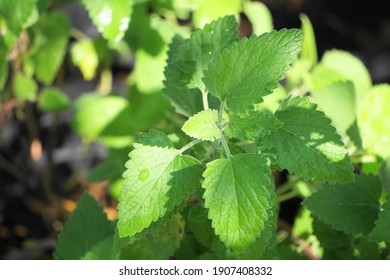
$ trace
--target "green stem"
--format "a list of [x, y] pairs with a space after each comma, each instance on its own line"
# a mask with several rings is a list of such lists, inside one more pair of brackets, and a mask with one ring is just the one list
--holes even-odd
[[80, 41], [90, 39], [88, 36], [79, 30], [74, 28], [72, 28], [70, 32], [71, 36], [77, 40]]
[[276, 188], [276, 193], [277, 195], [281, 195], [287, 192], [292, 190], [293, 186], [301, 179], [297, 178], [290, 178], [288, 181], [282, 184]]
[[228, 158], [230, 158], [232, 156], [226, 140], [224, 136], [223, 129], [224, 124], [223, 123], [223, 115], [226, 102], [225, 100], [223, 101], [222, 101], [219, 109], [218, 120], [218, 126], [220, 134], [220, 140], [225, 153], [227, 157]]
[[289, 192], [288, 192], [278, 196], [277, 199], [278, 202], [280, 203], [293, 198], [297, 195], [296, 191], [291, 191]]
[[97, 90], [101, 95], [105, 95], [109, 94], [112, 90], [112, 78], [113, 80], [111, 69], [110, 69], [107, 67], [105, 67], [102, 72], [100, 78], [100, 79]]
[[230, 150], [227, 143], [225, 138], [222, 133], [223, 133], [221, 130], [221, 143], [225, 153], [228, 159], [229, 158], [232, 156], [230, 152]]
[[208, 92], [205, 88], [205, 87], [201, 88], [200, 89], [202, 93], [202, 98], [204, 110], [208, 110], [209, 109], [208, 98]]
[[182, 154], [184, 152], [197, 144], [201, 143], [202, 142], [204, 141], [200, 139], [195, 139], [197, 140], [192, 141], [184, 146], [179, 150], [179, 153]]

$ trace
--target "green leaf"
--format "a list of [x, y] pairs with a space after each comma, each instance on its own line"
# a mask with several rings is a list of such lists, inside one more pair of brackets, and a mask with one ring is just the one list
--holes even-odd
[[382, 183], [382, 184], [389, 194], [390, 192], [390, 157], [388, 157], [386, 161], [384, 161], [380, 167], [379, 174], [380, 179]]
[[120, 259], [120, 255], [121, 253], [119, 249], [114, 247], [114, 235], [113, 235], [106, 238], [98, 243], [89, 251], [81, 258], [84, 260], [118, 260]]
[[388, 196], [387, 201], [383, 206], [383, 210], [380, 213], [378, 218], [375, 222], [375, 226], [370, 236], [370, 240], [378, 242], [384, 241], [386, 242], [390, 242], [390, 201]]
[[165, 260], [172, 256], [177, 248], [179, 247], [184, 235], [184, 221], [180, 214], [176, 214], [171, 216], [167, 216], [154, 223], [147, 229], [143, 232], [140, 235], [135, 241], [131, 241], [130, 244], [121, 249], [121, 259], [136, 260]]
[[87, 176], [87, 180], [90, 182], [99, 182], [107, 180], [115, 180], [119, 178], [121, 178], [121, 174], [123, 173], [124, 169], [123, 162], [120, 158], [116, 157], [109, 157], [102, 163], [96, 166], [88, 172]]
[[315, 67], [313, 74], [313, 82], [316, 88], [338, 81], [343, 81], [350, 80], [354, 83], [356, 92], [360, 98], [364, 96], [372, 86], [371, 78], [368, 71], [362, 62], [357, 58], [348, 52], [337, 50], [328, 50], [324, 55], [319, 66], [319, 71]]
[[245, 15], [247, 16], [252, 25], [253, 34], [260, 35], [266, 32], [270, 32], [274, 29], [273, 26], [272, 16], [271, 13], [265, 4], [261, 2], [256, 2], [246, 1], [244, 2], [243, 3], [243, 7]]
[[328, 260], [341, 259], [349, 259], [349, 260], [353, 258], [353, 241], [352, 236], [340, 231], [333, 228], [329, 225], [324, 223], [318, 219], [316, 217], [313, 222], [313, 229], [314, 233], [320, 244], [323, 250], [322, 255], [322, 259]]
[[165, 148], [174, 148], [174, 146], [172, 142], [166, 134], [158, 130], [154, 129], [150, 129], [148, 133], [140, 133], [137, 143], [139, 143], [145, 146], [155, 146]]
[[252, 112], [240, 114], [229, 113], [228, 116], [229, 119], [228, 124], [224, 132], [230, 138], [236, 138], [242, 140], [246, 139], [255, 141], [265, 136], [270, 134], [280, 128], [284, 124], [271, 114], [272, 113], [257, 111], [252, 111]]
[[314, 233], [318, 239], [322, 247], [328, 250], [338, 249], [342, 249], [347, 250], [352, 246], [352, 236], [348, 235], [342, 231], [336, 230], [329, 225], [324, 223], [320, 220], [315, 218], [313, 221], [313, 229]]
[[311, 24], [310, 20], [305, 14], [301, 14], [300, 17], [302, 24], [301, 28], [303, 32], [304, 36], [303, 44], [302, 47], [302, 51], [300, 54], [300, 59], [304, 60], [308, 62], [310, 67], [318, 63], [317, 50], [315, 36], [312, 24]]
[[[164, 93], [173, 103], [178, 110], [178, 112], [187, 116], [191, 116], [201, 110], [202, 106], [202, 97], [200, 91], [194, 87], [204, 88], [201, 78], [203, 77], [203, 72], [207, 67], [212, 58], [219, 53], [225, 48], [229, 47], [232, 43], [238, 40], [237, 23], [233, 16], [228, 16], [206, 25], [203, 29], [199, 29], [193, 32], [190, 38], [185, 40], [176, 35], [173, 39], [168, 54], [167, 66], [165, 70], [165, 75], [166, 79], [164, 83], [165, 87]], [[216, 101], [214, 97], [209, 96], [209, 104], [211, 108], [215, 108]]]
[[155, 127], [163, 119], [174, 109], [170, 106], [169, 102], [162, 93], [163, 92], [158, 92], [154, 94], [143, 94], [138, 91], [135, 87], [130, 87], [131, 93], [129, 99], [129, 103], [131, 104], [130, 111], [130, 115], [129, 119], [133, 120], [131, 122], [127, 122], [127, 125], [130, 126], [132, 131], [145, 131], [151, 127]]
[[23, 74], [18, 72], [14, 77], [12, 87], [16, 98], [21, 101], [34, 101], [36, 100], [36, 96], [37, 90], [38, 87], [36, 83], [32, 78], [28, 77]]
[[114, 234], [114, 228], [111, 222], [107, 220], [107, 218], [98, 204], [96, 200], [87, 193], [84, 193], [81, 197], [77, 206], [77, 207], [65, 225], [63, 230], [59, 236], [54, 257], [57, 259], [61, 259], [76, 260], [81, 258], [99, 242]]
[[390, 104], [390, 84], [381, 84], [373, 87], [361, 100], [361, 106], [359, 106], [358, 119], [358, 124], [363, 143], [363, 147], [369, 152], [377, 155], [384, 159], [390, 156], [390, 139], [389, 135], [390, 127]]
[[277, 214], [278, 207], [276, 197], [275, 191], [270, 191], [270, 199], [269, 199], [271, 207], [267, 210], [267, 214], [268, 218], [265, 222], [265, 226], [263, 231], [260, 236], [256, 239], [254, 243], [245, 250], [241, 251], [231, 252], [233, 253], [232, 257], [239, 259], [246, 260], [250, 259], [252, 260], [267, 259], [271, 259], [274, 257], [274, 253], [276, 253], [276, 236], [278, 215]]
[[175, 206], [181, 204], [200, 183], [202, 169], [202, 165], [193, 157], [180, 155], [178, 150], [168, 148], [145, 146], [138, 144], [134, 144], [135, 148], [130, 154], [130, 159], [126, 164], [127, 169], [123, 175], [125, 179], [119, 200], [118, 227], [120, 237], [132, 236], [146, 228], [154, 221], [163, 216], [168, 212], [173, 210]]
[[149, 16], [145, 15], [149, 20], [145, 22], [146, 26], [139, 26], [137, 30], [133, 30], [135, 39], [137, 39], [136, 44], [137, 49], [135, 53], [135, 60], [137, 62], [131, 76], [131, 82], [135, 84], [140, 92], [147, 94], [154, 93], [163, 89], [164, 71], [166, 65], [168, 46], [175, 34], [186, 36], [188, 36], [182, 27], [169, 21], [162, 19], [156, 15]]
[[108, 137], [120, 139], [123, 137], [128, 138], [131, 142], [131, 129], [128, 124], [130, 117], [129, 101], [123, 97], [110, 95], [111, 96], [103, 96], [91, 93], [92, 94], [83, 94], [75, 103], [75, 108], [76, 112], [72, 121], [72, 127], [82, 136], [93, 140]]
[[210, 247], [212, 240], [214, 236], [214, 232], [211, 226], [211, 222], [207, 216], [207, 210], [199, 203], [192, 207], [189, 212], [186, 221], [186, 226], [196, 239], [199, 242], [206, 247]]
[[335, 130], [330, 124], [330, 120], [321, 112], [316, 110], [317, 105], [311, 102], [309, 98], [305, 97], [289, 97], [281, 103], [280, 107], [275, 114], [276, 118], [282, 122], [283, 126], [271, 135], [264, 138], [263, 147], [266, 150], [275, 150], [276, 161], [280, 167], [309, 179], [323, 181], [327, 181], [331, 183], [347, 183], [353, 181], [353, 167], [342, 142]]
[[380, 210], [379, 199], [382, 189], [380, 181], [378, 177], [371, 175], [363, 175], [355, 176], [355, 183], [351, 183], [346, 185], [330, 185], [309, 197], [302, 204], [311, 211], [313, 215], [317, 217], [324, 222], [336, 229], [346, 233], [359, 234], [368, 234], [374, 227], [374, 223]]
[[313, 90], [312, 93], [315, 101], [319, 106], [320, 110], [324, 112], [332, 121], [332, 123], [336, 128], [339, 133], [346, 134], [348, 130], [356, 120], [356, 111], [355, 92], [353, 83], [350, 81], [343, 82], [336, 82], [327, 86], [321, 88], [317, 90]]
[[169, 47], [167, 65], [165, 69], [164, 94], [171, 102], [179, 114], [186, 116], [190, 116], [202, 110], [203, 107], [202, 102], [202, 95], [199, 89], [186, 87], [191, 82], [191, 77], [195, 71], [195, 65], [190, 65], [179, 59], [178, 56], [179, 48], [184, 44], [185, 40], [177, 35], [173, 38]]
[[74, 64], [79, 67], [84, 78], [86, 81], [92, 80], [95, 76], [96, 70], [99, 64], [99, 59], [98, 54], [95, 48], [93, 41], [89, 39], [78, 41], [73, 44], [70, 50], [71, 57]]
[[221, 137], [219, 129], [216, 123], [218, 118], [218, 111], [209, 109], [208, 110], [202, 111], [191, 117], [185, 122], [182, 128], [183, 132], [190, 136], [194, 138], [211, 141], [215, 141]]
[[206, 24], [212, 21], [224, 16], [233, 14], [238, 15], [241, 10], [241, 0], [225, 0], [222, 6], [220, 0], [197, 0], [197, 5], [194, 11], [193, 20], [195, 27], [202, 27]]
[[242, 250], [248, 248], [261, 234], [265, 228], [265, 223], [268, 218], [267, 211], [271, 207], [270, 196], [273, 187], [270, 178], [270, 171], [266, 164], [266, 160], [259, 155], [247, 154], [238, 154], [228, 159], [217, 159], [207, 164], [207, 168], [203, 175], [205, 179], [202, 186], [205, 190], [204, 195], [205, 203], [205, 207], [209, 209], [208, 217], [212, 220], [212, 225], [215, 230], [215, 232], [228, 247], [234, 250]]
[[62, 91], [56, 88], [47, 88], [41, 92], [38, 98], [38, 104], [41, 109], [45, 111], [54, 111], [54, 112], [63, 110], [67, 108], [70, 104], [70, 101], [67, 95]]
[[274, 31], [262, 35], [258, 37], [253, 36], [248, 39], [244, 38], [239, 43], [235, 43], [229, 48], [224, 50], [221, 55], [217, 56], [204, 72], [204, 76], [203, 81], [210, 93], [226, 103], [228, 109], [234, 112], [244, 112], [251, 108], [255, 103], [259, 103], [263, 101], [262, 97], [269, 94], [278, 86], [277, 82], [283, 78], [285, 73], [295, 59], [300, 50], [303, 37], [301, 31], [296, 29], [288, 30], [284, 29], [280, 31]]
[[70, 24], [68, 18], [64, 15], [58, 12], [53, 12], [49, 14], [42, 15], [37, 23], [32, 28], [33, 40], [31, 49], [24, 58], [29, 67], [32, 67], [38, 80], [47, 85], [51, 84], [54, 79], [63, 60], [66, 50], [70, 28]]
[[16, 0], [10, 1], [4, 0], [0, 0], [0, 24], [1, 34], [4, 38], [7, 43], [7, 47], [12, 47], [16, 41], [22, 30], [32, 25], [37, 19], [38, 14], [36, 0]]
[[104, 0], [81, 0], [82, 3], [88, 12], [89, 16], [94, 24], [97, 28], [108, 41], [113, 42], [121, 40], [123, 38], [124, 34], [128, 27], [132, 10], [132, 2], [134, 1], [129, 0], [125, 1], [119, 0], [112, 0], [108, 1]]

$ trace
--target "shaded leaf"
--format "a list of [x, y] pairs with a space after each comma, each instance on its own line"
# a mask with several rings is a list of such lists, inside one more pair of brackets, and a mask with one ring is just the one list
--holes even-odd
[[368, 234], [374, 227], [374, 223], [380, 211], [379, 199], [382, 188], [378, 177], [371, 175], [363, 175], [356, 176], [355, 183], [351, 183], [346, 185], [340, 185], [328, 186], [306, 199], [302, 204], [312, 212], [312, 214], [325, 223], [330, 225], [335, 229], [348, 233], [357, 234]]
[[42, 110], [47, 111], [54, 111], [54, 112], [63, 110], [67, 108], [70, 104], [70, 101], [67, 95], [62, 91], [56, 88], [47, 88], [41, 92], [38, 98], [38, 105]]
[[121, 259], [138, 260], [162, 260], [167, 259], [174, 254], [175, 250], [179, 247], [184, 235], [184, 222], [180, 214], [176, 214], [174, 215], [165, 217], [152, 224], [148, 229], [141, 233], [138, 239], [131, 241], [130, 244], [121, 249]]
[[383, 205], [383, 209], [380, 213], [378, 218], [375, 222], [375, 226], [370, 236], [370, 240], [378, 242], [384, 241], [386, 242], [390, 242], [390, 200], [389, 200]]
[[101, 241], [114, 234], [114, 228], [111, 222], [107, 220], [107, 218], [98, 204], [96, 200], [87, 193], [84, 193], [80, 199], [78, 205], [65, 225], [59, 237], [54, 254], [55, 259], [72, 260], [76, 260], [81, 258], [96, 245]]
[[323, 181], [327, 181], [331, 183], [347, 183], [353, 181], [353, 167], [343, 143], [333, 127], [330, 124], [330, 120], [321, 112], [316, 110], [317, 105], [313, 103], [306, 97], [289, 97], [283, 101], [275, 114], [276, 118], [282, 122], [283, 126], [269, 136], [264, 138], [263, 147], [266, 150], [275, 150], [276, 161], [280, 167], [309, 179]]
[[114, 247], [114, 235], [113, 235], [106, 238], [98, 243], [89, 251], [81, 258], [84, 260], [119, 260], [120, 258], [120, 250]]

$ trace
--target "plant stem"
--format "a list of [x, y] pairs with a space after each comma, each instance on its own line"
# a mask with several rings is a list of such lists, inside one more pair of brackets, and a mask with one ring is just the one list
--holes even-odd
[[225, 153], [228, 159], [229, 158], [232, 156], [226, 140], [224, 136], [223, 129], [223, 115], [226, 102], [224, 101], [222, 101], [219, 110], [218, 119], [217, 123], [218, 122], [217, 126], [218, 126], [220, 134], [220, 140]]
[[200, 89], [202, 93], [202, 98], [204, 110], [208, 110], [209, 109], [208, 98], [208, 92], [205, 88], [205, 87], [201, 88]]
[[276, 189], [276, 194], [278, 195], [282, 195], [282, 194], [287, 192], [291, 190], [292, 190], [293, 186], [300, 180], [297, 178], [293, 178], [282, 184], [278, 187]]
[[85, 34], [79, 30], [74, 28], [72, 28], [70, 32], [71, 36], [77, 40], [80, 41], [89, 39], [89, 37]]
[[195, 139], [197, 140], [194, 140], [182, 147], [179, 151], [180, 155], [181, 154], [192, 147], [199, 143], [203, 142], [203, 140], [199, 139]]
[[291, 191], [289, 192], [288, 192], [278, 196], [277, 199], [278, 202], [280, 203], [293, 198], [297, 195], [296, 191]]
[[112, 89], [112, 74], [111, 69], [110, 69], [107, 67], [105, 67], [102, 72], [100, 78], [100, 79], [97, 90], [101, 95], [106, 95], [110, 93]]

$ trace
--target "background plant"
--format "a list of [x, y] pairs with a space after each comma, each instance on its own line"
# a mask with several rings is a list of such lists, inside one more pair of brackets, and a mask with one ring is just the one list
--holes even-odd
[[[3, 101], [15, 100], [21, 104], [21, 113], [31, 118], [31, 104], [46, 112], [51, 112], [56, 120], [69, 109], [74, 109], [72, 128], [83, 138], [88, 148], [95, 140], [110, 148], [109, 158], [88, 173], [88, 181], [110, 180], [110, 195], [118, 199], [122, 181], [121, 176], [130, 146], [136, 140], [125, 175], [126, 179], [120, 200], [118, 225], [109, 223], [93, 199], [84, 195], [59, 240], [55, 256], [59, 258], [183, 258], [386, 258], [389, 238], [386, 197], [388, 190], [389, 118], [386, 106], [389, 102], [389, 85], [372, 85], [370, 76], [362, 63], [352, 55], [338, 50], [327, 51], [318, 63], [313, 30], [307, 17], [302, 16], [303, 44], [298, 60], [293, 59], [300, 47], [298, 30], [294, 37], [287, 31], [271, 33], [292, 44], [280, 59], [283, 63], [273, 76], [262, 65], [254, 72], [250, 71], [234, 91], [229, 90], [241, 77], [228, 67], [235, 58], [234, 51], [248, 56], [247, 47], [256, 47], [256, 38], [234, 44], [238, 39], [236, 23], [233, 17], [208, 25], [204, 24], [225, 15], [244, 12], [252, 23], [254, 33], [259, 34], [273, 30], [270, 14], [262, 3], [246, 1], [228, 1], [222, 10], [215, 1], [81, 1], [100, 34], [92, 38], [72, 28], [68, 18], [56, 9], [50, 1], [1, 1], [0, 77]], [[228, 166], [238, 171], [232, 173], [243, 178], [242, 189], [262, 183], [255, 196], [267, 198], [258, 200], [248, 216], [252, 217], [243, 231], [247, 234], [237, 239], [219, 215], [224, 208], [207, 201], [218, 195], [213, 176]], [[84, 79], [97, 81], [96, 90], [71, 101], [62, 90], [61, 74], [67, 62], [80, 69]], [[290, 231], [291, 239], [286, 237], [284, 224], [279, 221], [280, 232], [276, 232], [277, 204], [295, 197], [306, 199]], [[111, 65], [117, 60], [126, 59], [131, 52], [134, 56], [135, 65], [128, 82], [129, 93], [113, 90]], [[129, 197], [142, 197], [142, 190], [152, 179], [161, 177], [163, 192], [156, 195], [152, 211], [141, 217], [135, 211], [140, 204]], [[264, 176], [248, 174], [240, 168], [242, 162], [259, 169]], [[108, 25], [99, 15], [108, 10], [112, 11], [113, 19]], [[159, 153], [164, 158], [165, 170], [156, 168]], [[275, 84], [293, 61], [292, 67], [281, 84]], [[80, 227], [87, 221], [95, 221], [89, 232]], [[182, 185], [184, 176], [183, 192], [168, 192], [176, 186]], [[222, 173], [220, 177], [231, 181], [231, 173]], [[281, 169], [285, 169], [292, 173], [284, 179]], [[257, 79], [255, 74], [268, 76], [269, 80]], [[205, 27], [203, 31], [190, 32], [194, 27]], [[353, 178], [351, 160], [358, 175]], [[37, 135], [33, 135], [33, 143], [40, 143]], [[242, 201], [236, 206], [249, 205], [248, 201]], [[205, 195], [200, 187], [200, 180], [206, 190]], [[213, 220], [216, 236], [208, 218]], [[153, 127], [158, 129], [137, 135]], [[220, 68], [226, 71], [220, 79]], [[326, 181], [337, 185], [325, 186]], [[316, 103], [326, 117], [317, 110]], [[156, 160], [147, 163], [144, 158]]]

